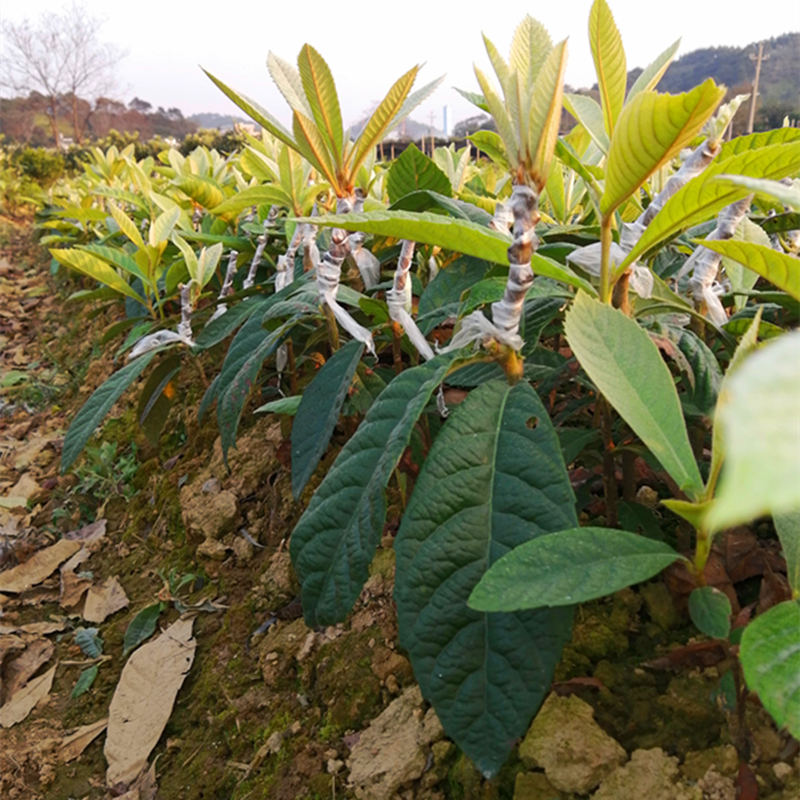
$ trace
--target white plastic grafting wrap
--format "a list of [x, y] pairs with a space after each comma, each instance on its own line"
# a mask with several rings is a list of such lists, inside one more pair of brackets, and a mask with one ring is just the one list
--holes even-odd
[[492, 220], [489, 224], [489, 228], [506, 234], [513, 222], [513, 215], [509, 207], [502, 203], [498, 202], [495, 207], [495, 212]]
[[[347, 232], [334, 227], [331, 234], [331, 245], [321, 258], [316, 270], [316, 278], [320, 301], [330, 307], [336, 319], [352, 337], [362, 342], [371, 354], [376, 355], [371, 334], [354, 320], [347, 311], [338, 304], [336, 297], [338, 291], [342, 264], [349, 251], [349, 237]], [[338, 198], [337, 203], [337, 214], [349, 213], [352, 208], [352, 201], [345, 198]]]
[[513, 242], [508, 251], [510, 266], [506, 288], [502, 299], [492, 304], [493, 323], [497, 330], [496, 339], [516, 350], [522, 347], [523, 341], [518, 333], [519, 325], [526, 295], [533, 282], [534, 276], [530, 264], [530, 258], [538, 243], [534, 230], [539, 218], [538, 209], [538, 198], [532, 189], [526, 186], [515, 185], [510, 202], [510, 209], [513, 216]]
[[392, 320], [402, 326], [409, 339], [423, 358], [429, 360], [434, 357], [434, 352], [409, 313], [411, 284], [408, 276], [415, 247], [415, 243], [404, 239], [395, 274], [393, 287], [386, 293], [386, 298], [390, 316]]
[[[237, 268], [237, 260], [238, 252], [235, 250], [231, 250], [225, 277], [218, 297], [218, 301], [231, 294], [233, 281]], [[225, 314], [227, 310], [227, 305], [223, 303], [218, 303], [212, 317], [208, 320], [209, 323]]]
[[439, 270], [437, 262], [433, 254], [428, 261], [428, 282], [432, 281], [437, 275]]
[[180, 284], [181, 298], [181, 321], [178, 325], [176, 331], [162, 330], [146, 336], [139, 340], [129, 354], [127, 359], [132, 360], [152, 350], [168, 344], [183, 344], [191, 348], [195, 343], [192, 337], [191, 320], [192, 315], [191, 296], [191, 284]]
[[[706, 304], [708, 318], [717, 326], [722, 326], [729, 320], [718, 296], [725, 292], [717, 280], [722, 255], [699, 245], [680, 270], [678, 278], [692, 271], [692, 276], [689, 281], [689, 287], [697, 305]], [[733, 236], [737, 226], [745, 216], [752, 202], [754, 196], [750, 195], [745, 198], [724, 208], [718, 216], [716, 228], [707, 236], [705, 240], [728, 240]]]

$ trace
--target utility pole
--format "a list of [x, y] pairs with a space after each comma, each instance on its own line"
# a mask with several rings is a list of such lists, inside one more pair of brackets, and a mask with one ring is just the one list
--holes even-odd
[[769, 54], [763, 55], [763, 42], [759, 42], [759, 47], [757, 56], [753, 54], [749, 55], [750, 60], [756, 62], [756, 66], [755, 77], [752, 90], [751, 102], [748, 123], [747, 134], [753, 133], [755, 111], [757, 101], [761, 67], [762, 61], [770, 59]]
[[430, 131], [431, 147], [431, 158], [433, 155], [435, 144], [433, 130], [433, 125], [435, 117], [435, 112], [431, 111], [429, 116], [430, 124], [429, 133]]

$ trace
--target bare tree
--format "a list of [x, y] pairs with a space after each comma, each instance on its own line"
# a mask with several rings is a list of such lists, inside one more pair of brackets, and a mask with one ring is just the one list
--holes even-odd
[[76, 3], [62, 15], [43, 14], [35, 25], [26, 19], [19, 24], [7, 19], [2, 22], [3, 51], [1, 81], [3, 86], [19, 93], [39, 92], [47, 98], [46, 114], [50, 120], [56, 147], [60, 146], [60, 132], [58, 126], [59, 101], [70, 104], [76, 141], [80, 143], [82, 127], [79, 117], [80, 95], [91, 97], [107, 92], [113, 82], [113, 70], [124, 54], [112, 45], [101, 43], [97, 38], [103, 22]]

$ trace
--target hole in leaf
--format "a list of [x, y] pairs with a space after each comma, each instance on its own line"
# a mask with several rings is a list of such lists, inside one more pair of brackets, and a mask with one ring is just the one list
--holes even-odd
[[539, 420], [537, 416], [533, 416], [527, 420], [526, 425], [527, 429], [535, 430], [539, 424]]

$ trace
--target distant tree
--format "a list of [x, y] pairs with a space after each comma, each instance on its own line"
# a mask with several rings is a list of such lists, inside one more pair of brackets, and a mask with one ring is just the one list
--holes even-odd
[[150, 113], [152, 110], [152, 104], [146, 101], [142, 100], [135, 96], [128, 104], [128, 108], [134, 111], [137, 111], [144, 114]]
[[492, 118], [484, 114], [480, 114], [460, 121], [456, 123], [453, 129], [453, 136], [456, 138], [462, 138], [481, 129], [494, 129]]
[[76, 141], [80, 142], [83, 125], [80, 120], [80, 95], [94, 96], [106, 92], [113, 82], [113, 70], [124, 54], [112, 45], [104, 44], [98, 41], [98, 35], [102, 22], [76, 3], [63, 14], [43, 14], [35, 25], [26, 19], [19, 23], [6, 19], [2, 22], [2, 47], [3, 53], [0, 82], [5, 87], [21, 93], [39, 92], [47, 98], [45, 112], [50, 120], [56, 146], [60, 146], [60, 133], [58, 123], [59, 103], [67, 100], [72, 112], [72, 122]]

